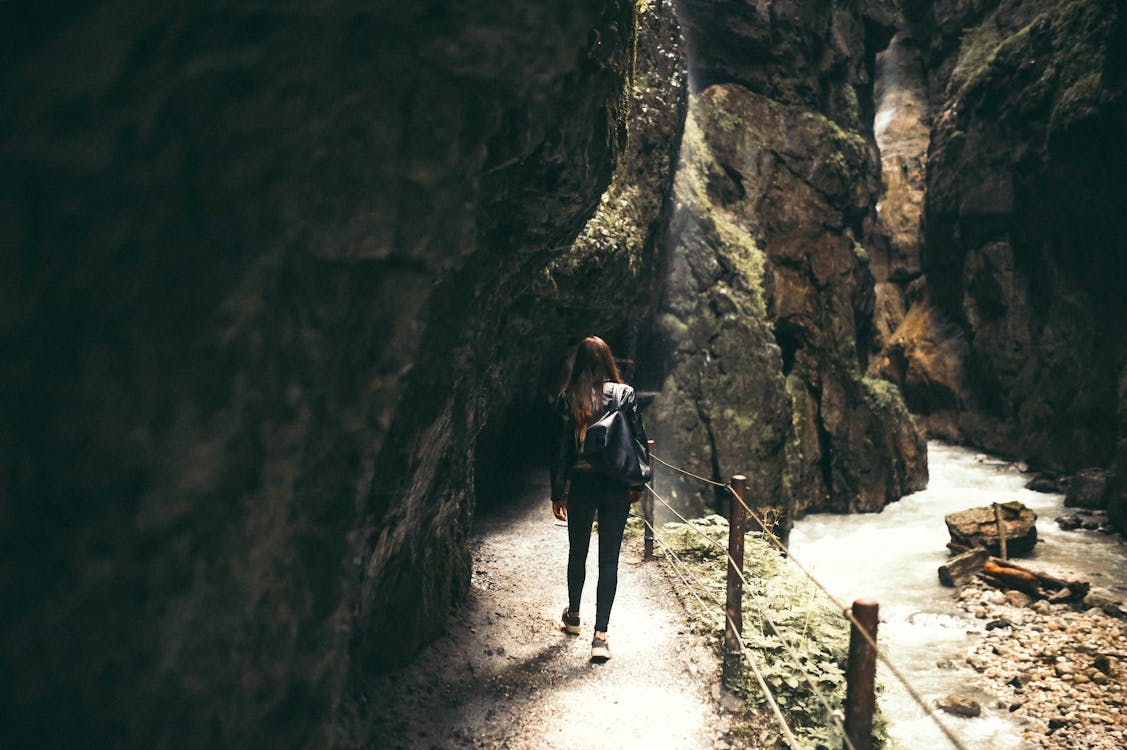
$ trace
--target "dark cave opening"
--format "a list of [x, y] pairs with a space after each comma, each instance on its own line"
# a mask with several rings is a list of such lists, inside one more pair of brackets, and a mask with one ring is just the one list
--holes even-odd
[[549, 474], [550, 454], [557, 420], [553, 401], [546, 390], [537, 388], [519, 396], [491, 417], [477, 439], [474, 458], [476, 514], [496, 513], [526, 500], [540, 488], [545, 506], [550, 499]]
[[[559, 419], [556, 400], [569, 371], [575, 345], [581, 337], [575, 336], [558, 357], [545, 357], [532, 384], [510, 393], [512, 398], [490, 410], [486, 424], [478, 436], [474, 450], [474, 482], [476, 513], [489, 515], [528, 501], [539, 495], [546, 505], [550, 499], [549, 470]], [[599, 332], [615, 352], [617, 365], [624, 380], [636, 388], [642, 412], [654, 396], [651, 390], [657, 376], [639, 364], [652, 360], [652, 342], [640, 335], [637, 324], [626, 324], [621, 331]]]

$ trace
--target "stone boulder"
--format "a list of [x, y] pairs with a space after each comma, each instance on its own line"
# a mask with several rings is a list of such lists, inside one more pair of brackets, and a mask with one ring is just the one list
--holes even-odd
[[1092, 468], [1081, 471], [1070, 478], [1065, 499], [1065, 506], [1089, 509], [1102, 509], [1107, 508], [1111, 477], [1111, 473], [1105, 469]]
[[[970, 509], [949, 514], [945, 518], [952, 543], [970, 548], [981, 546], [987, 548], [995, 556], [1001, 553], [996, 518], [994, 508], [989, 506]], [[1007, 552], [1009, 556], [1021, 555], [1032, 551], [1037, 541], [1036, 513], [1019, 502], [1014, 501], [1001, 504], [1000, 508], [1007, 541]]]
[[981, 707], [978, 702], [968, 697], [951, 694], [936, 700], [937, 707], [949, 714], [964, 718], [974, 718], [981, 715]]
[[1100, 531], [1111, 534], [1114, 530], [1110, 524], [1107, 511], [1099, 510], [1084, 510], [1079, 512], [1058, 516], [1054, 520], [1062, 530], [1068, 531], [1081, 529], [1091, 531]]
[[1120, 494], [1114, 496], [1110, 499], [1108, 504], [1109, 520], [1112, 528], [1127, 537], [1127, 494]]
[[1068, 490], [1068, 483], [1067, 479], [1056, 474], [1045, 472], [1040, 472], [1025, 484], [1025, 488], [1035, 492], [1057, 494], [1065, 494]]

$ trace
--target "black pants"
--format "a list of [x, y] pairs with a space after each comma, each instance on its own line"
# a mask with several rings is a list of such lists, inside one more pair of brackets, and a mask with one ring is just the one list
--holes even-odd
[[595, 631], [607, 632], [610, 614], [617, 588], [618, 563], [622, 539], [630, 507], [627, 490], [621, 486], [596, 477], [579, 477], [573, 479], [568, 498], [568, 519], [569, 553], [567, 572], [570, 611], [578, 612], [586, 573], [586, 560], [590, 544], [592, 525], [598, 511], [598, 572]]

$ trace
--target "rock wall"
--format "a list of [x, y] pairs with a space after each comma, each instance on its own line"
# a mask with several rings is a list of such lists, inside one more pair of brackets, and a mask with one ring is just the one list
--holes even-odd
[[503, 411], [530, 355], [514, 359], [524, 328], [545, 316], [513, 308], [590, 218], [622, 152], [636, 32], [630, 2], [578, 2], [563, 15], [550, 6], [514, 2], [257, 4], [227, 2], [171, 7], [102, 0], [26, 17], [10, 6], [0, 10], [6, 29], [23, 29], [0, 70], [0, 192], [0, 317], [4, 322], [0, 450], [0, 746], [9, 747], [360, 747], [378, 740], [362, 722], [364, 674], [404, 660], [437, 631], [469, 580], [466, 533], [473, 510], [474, 441], [490, 410]]
[[920, 41], [901, 29], [891, 40], [888, 48], [878, 55], [874, 81], [875, 118], [874, 134], [881, 158], [881, 200], [876, 204], [879, 228], [887, 238], [886, 246], [877, 246], [870, 254], [872, 271], [878, 283], [877, 294], [879, 299], [884, 284], [891, 280], [901, 284], [920, 276], [921, 223], [925, 190], [925, 164], [930, 134], [928, 126], [931, 116]]
[[[626, 123], [627, 136], [612, 179], [594, 213], [570, 246], [561, 247], [549, 265], [539, 272], [506, 311], [506, 324], [520, 336], [500, 343], [499, 360], [488, 369], [492, 389], [490, 418], [478, 440], [476, 469], [483, 502], [505, 492], [506, 479], [513, 476], [514, 451], [527, 450], [523, 457], [534, 466], [545, 462], [542, 443], [531, 438], [515, 449], [512, 438], [514, 427], [526, 435], [555, 430], [556, 417], [551, 407], [559, 390], [563, 358], [577, 341], [594, 333], [610, 342], [626, 378], [638, 386], [653, 376], [643, 367], [651, 358], [646, 330], [654, 316], [670, 210], [673, 176], [687, 104], [686, 62], [680, 28], [671, 2], [647, 3], [638, 18], [631, 103]], [[513, 390], [512, 372], [528, 373], [531, 387]]]
[[1122, 230], [1127, 198], [1122, 186], [1127, 150], [1118, 136], [1127, 124], [1127, 24], [1122, 5], [1108, 0], [996, 0], [912, 5], [908, 28], [914, 38], [931, 40], [924, 54], [933, 119], [927, 165], [922, 264], [926, 279], [893, 346], [885, 374], [902, 383], [912, 409], [922, 414], [932, 433], [1028, 460], [1034, 466], [1061, 471], [1125, 462], [1117, 444], [1124, 418], [1119, 394], [1127, 353], [1120, 327], [1127, 314], [1127, 240]]
[[[770, 6], [689, 0], [679, 6], [690, 50], [691, 77], [698, 90], [691, 103], [676, 186], [676, 205], [668, 252], [669, 272], [658, 332], [667, 342], [666, 381], [655, 407], [660, 451], [700, 474], [723, 480], [738, 470], [749, 475], [754, 503], [784, 509], [784, 525], [807, 510], [875, 510], [926, 484], [926, 451], [896, 389], [862, 376], [874, 343], [874, 292], [865, 243], [878, 241], [874, 230], [879, 168], [872, 136], [872, 69], [877, 51], [888, 42], [891, 17], [879, 6], [859, 10], [848, 4], [775, 3]], [[689, 507], [711, 505], [708, 489], [670, 476], [671, 492]]]

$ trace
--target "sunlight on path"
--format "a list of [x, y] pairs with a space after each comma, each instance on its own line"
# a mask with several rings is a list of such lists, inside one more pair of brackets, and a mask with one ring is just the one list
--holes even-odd
[[566, 602], [567, 529], [551, 517], [549, 503], [538, 498], [544, 488], [529, 486], [521, 506], [480, 521], [472, 542], [474, 569], [471, 591], [458, 622], [448, 624], [450, 635], [427, 649], [411, 667], [384, 679], [382, 708], [375, 718], [387, 727], [388, 748], [555, 748], [573, 750], [595, 747], [705, 749], [725, 747], [720, 738], [728, 732], [728, 720], [716, 706], [719, 677], [716, 656], [695, 636], [687, 635], [683, 612], [657, 563], [641, 564], [641, 541], [626, 539], [623, 548], [618, 593], [609, 630], [613, 659], [600, 666], [588, 662], [594, 610], [596, 539], [592, 543], [582, 609], [583, 633], [569, 637], [559, 629], [559, 614]]

